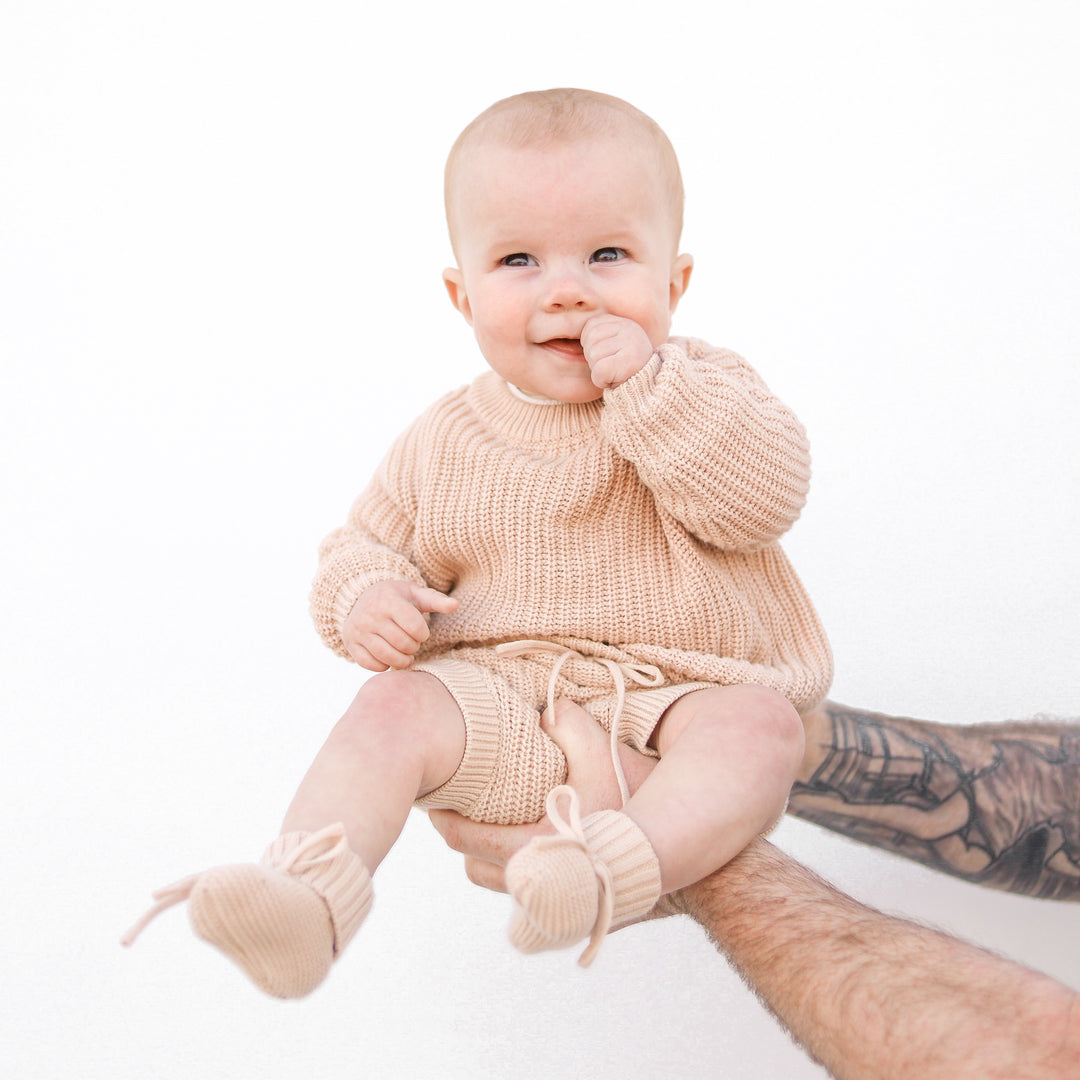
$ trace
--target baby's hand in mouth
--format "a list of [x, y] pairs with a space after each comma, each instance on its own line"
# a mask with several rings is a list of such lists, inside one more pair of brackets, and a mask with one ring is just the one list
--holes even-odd
[[632, 320], [619, 316], [603, 314], [591, 318], [582, 329], [581, 342], [586, 362], [589, 366], [593, 383], [598, 387], [608, 389], [621, 385], [644, 367], [654, 352], [653, 346], [643, 328]]

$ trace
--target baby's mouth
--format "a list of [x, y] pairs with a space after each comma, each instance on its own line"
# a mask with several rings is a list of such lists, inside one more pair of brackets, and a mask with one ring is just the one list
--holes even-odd
[[552, 338], [541, 343], [542, 347], [569, 359], [584, 360], [584, 355], [580, 340], [576, 338]]

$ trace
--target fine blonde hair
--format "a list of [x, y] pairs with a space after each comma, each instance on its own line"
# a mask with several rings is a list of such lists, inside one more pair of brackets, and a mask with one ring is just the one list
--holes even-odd
[[444, 175], [444, 197], [448, 226], [453, 240], [452, 202], [461, 161], [470, 146], [492, 142], [519, 148], [550, 145], [594, 138], [608, 138], [635, 135], [644, 139], [655, 155], [669, 205], [676, 245], [682, 229], [684, 192], [678, 161], [670, 141], [659, 125], [643, 112], [619, 97], [570, 87], [522, 93], [497, 101], [473, 120], [459, 135], [449, 152]]

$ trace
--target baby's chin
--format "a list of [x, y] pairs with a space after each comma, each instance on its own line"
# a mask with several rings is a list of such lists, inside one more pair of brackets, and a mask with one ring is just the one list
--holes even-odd
[[599, 400], [604, 391], [587, 380], [574, 380], [574, 385], [567, 385], [565, 381], [536, 385], [524, 380], [524, 384], [506, 380], [516, 395], [530, 401], [545, 404], [584, 404]]
[[599, 400], [603, 395], [603, 389], [587, 381], [583, 381], [580, 387], [566, 388], [561, 387], [547, 396], [566, 404], [584, 404]]

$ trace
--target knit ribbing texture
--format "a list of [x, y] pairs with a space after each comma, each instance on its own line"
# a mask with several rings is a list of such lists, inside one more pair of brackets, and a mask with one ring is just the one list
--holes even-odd
[[823, 698], [832, 676], [828, 642], [802, 585], [777, 542], [800, 513], [809, 483], [809, 451], [803, 428], [741, 357], [694, 339], [671, 339], [636, 376], [593, 403], [553, 405], [522, 401], [490, 370], [425, 411], [394, 444], [343, 525], [324, 540], [311, 597], [312, 615], [327, 644], [344, 656], [341, 626], [359, 595], [378, 580], [402, 579], [452, 593], [461, 603], [453, 613], [435, 615], [416, 662], [462, 647], [540, 638], [627, 664], [656, 665], [669, 682], [754, 683], [772, 687], [804, 712]]
[[129, 946], [150, 921], [169, 907], [187, 900], [190, 920], [196, 934], [228, 956], [265, 992], [279, 998], [300, 998], [312, 992], [325, 978], [334, 959], [356, 933], [372, 904], [371, 878], [361, 860], [347, 847], [343, 825], [335, 824], [315, 833], [295, 832], [280, 836], [267, 850], [260, 863], [219, 866], [155, 892], [156, 905], [125, 936], [122, 943]]
[[[512, 857], [506, 868], [506, 885], [515, 903], [509, 930], [510, 941], [524, 953], [564, 948], [591, 937], [590, 944], [578, 961], [583, 966], [589, 966], [609, 930], [646, 915], [660, 898], [661, 882], [659, 863], [648, 839], [634, 821], [622, 812], [606, 809], [579, 819], [576, 792], [566, 786], [555, 789], [548, 798], [548, 815], [558, 831], [556, 836], [537, 837]], [[564, 819], [557, 805], [561, 799], [569, 799], [569, 815]]]

